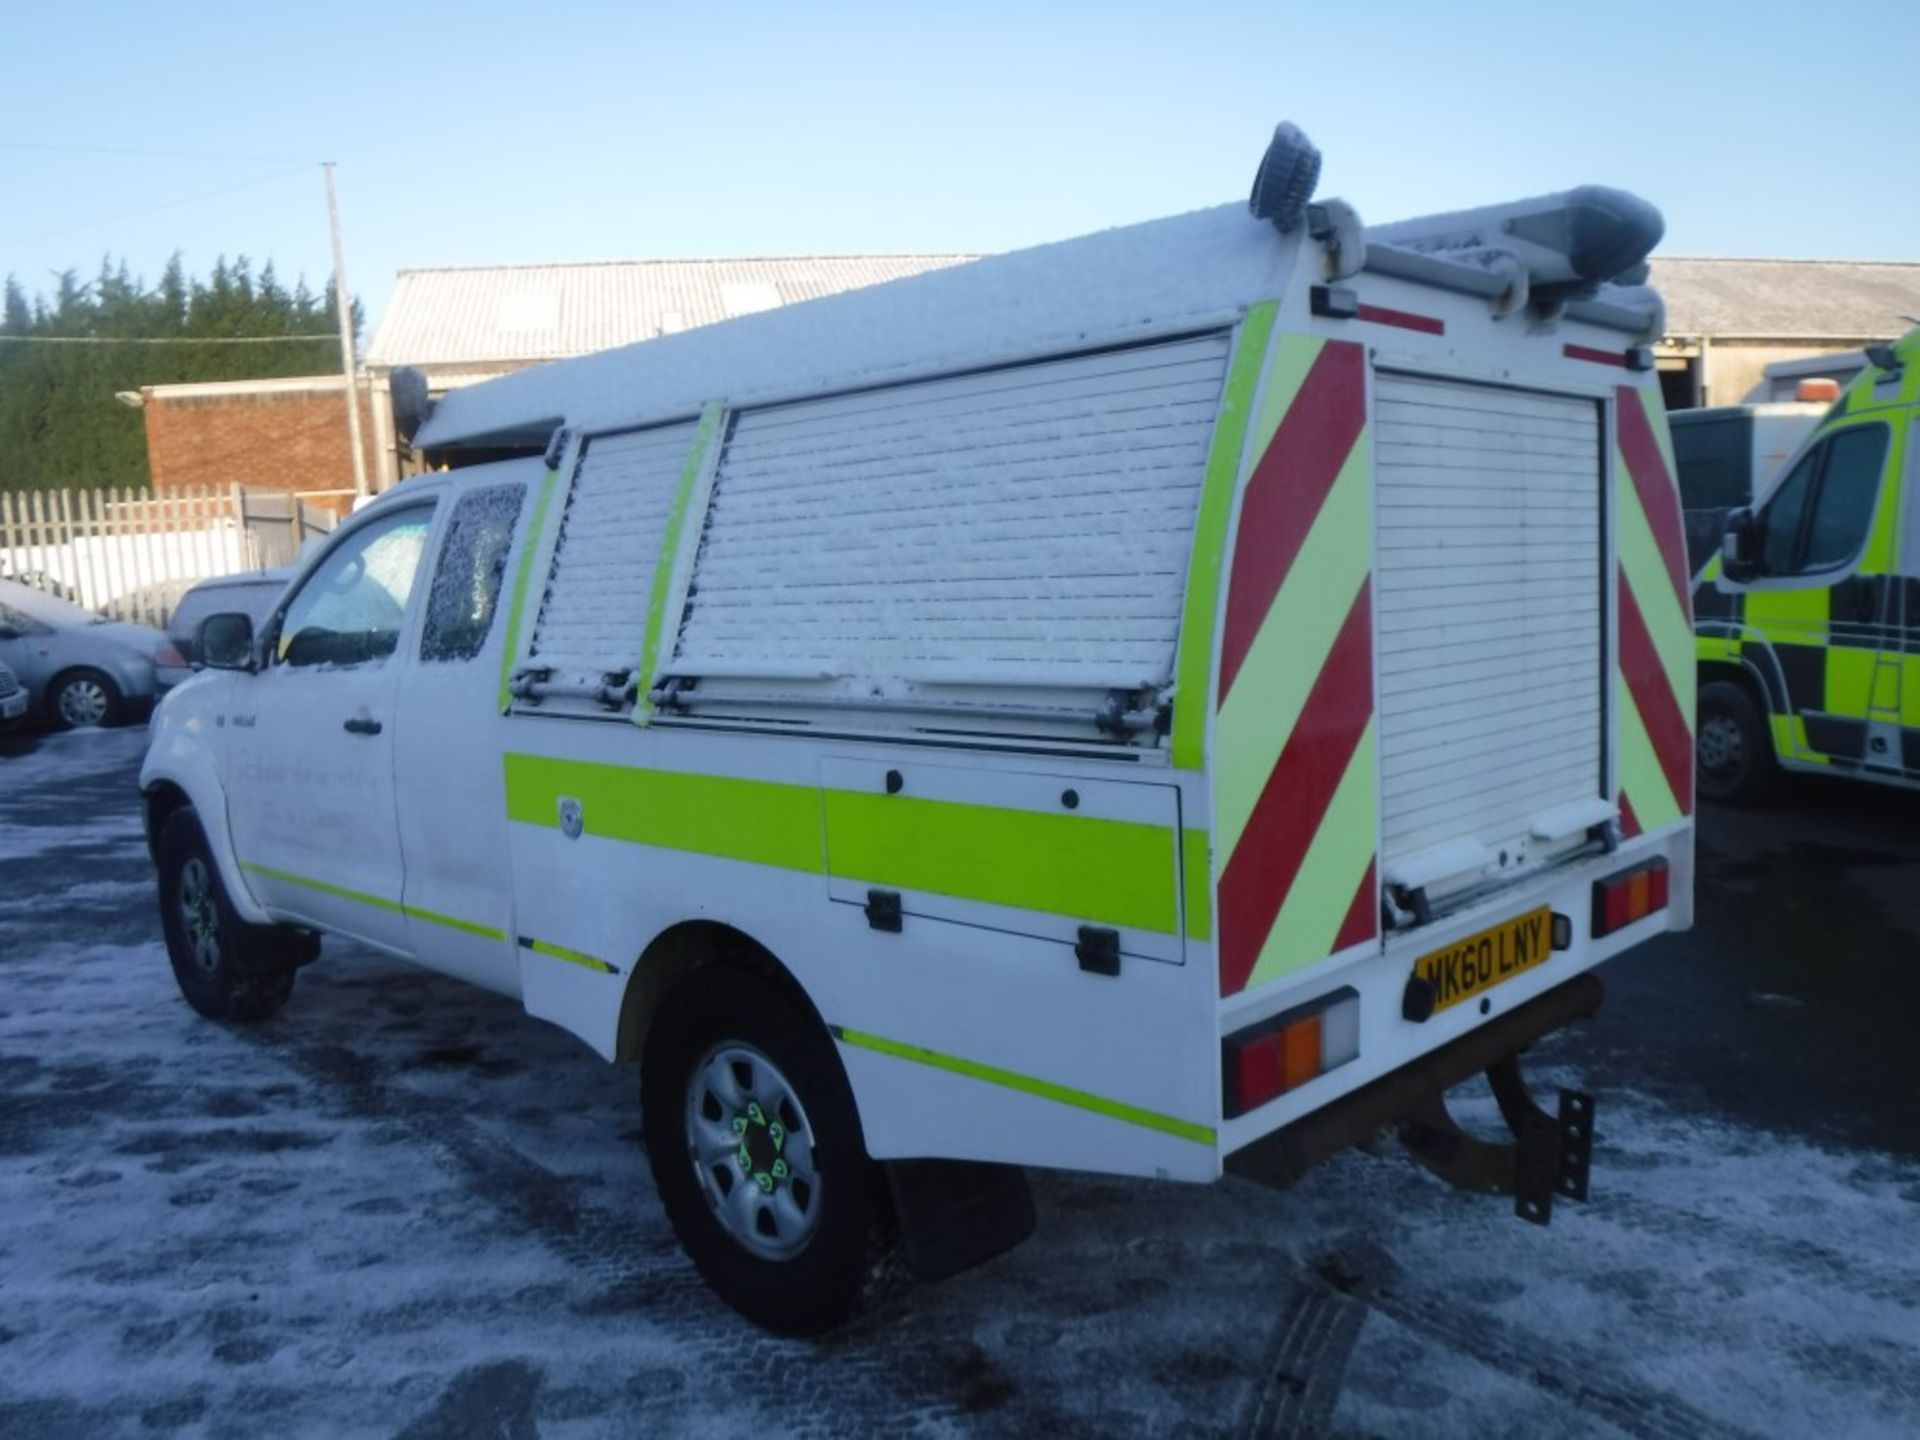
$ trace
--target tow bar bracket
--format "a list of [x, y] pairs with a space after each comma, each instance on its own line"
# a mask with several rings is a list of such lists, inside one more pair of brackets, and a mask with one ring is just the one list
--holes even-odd
[[1550, 1224], [1555, 1196], [1582, 1202], [1588, 1198], [1595, 1101], [1591, 1095], [1566, 1089], [1560, 1092], [1557, 1117], [1540, 1108], [1527, 1090], [1516, 1055], [1510, 1054], [1487, 1068], [1486, 1074], [1503, 1118], [1515, 1139], [1510, 1143], [1484, 1141], [1461, 1130], [1436, 1089], [1401, 1126], [1402, 1139], [1423, 1166], [1454, 1187], [1481, 1193], [1513, 1195], [1516, 1216], [1542, 1226]]

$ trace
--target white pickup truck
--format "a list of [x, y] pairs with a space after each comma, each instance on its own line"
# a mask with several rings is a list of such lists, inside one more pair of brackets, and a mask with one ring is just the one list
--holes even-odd
[[[223, 1021], [273, 1013], [327, 931], [515, 997], [610, 1060], [639, 1060], [643, 1127], [661, 1199], [702, 1274], [745, 1314], [787, 1332], [830, 1327], [858, 1303], [875, 1220], [891, 1209], [915, 1270], [944, 1275], [1023, 1238], [1033, 1223], [1025, 1165], [1210, 1181], [1228, 1169], [1280, 1183], [1336, 1148], [1399, 1120], [1435, 1168], [1544, 1222], [1555, 1197], [1583, 1197], [1592, 1105], [1567, 1093], [1553, 1117], [1525, 1097], [1513, 1055], [1599, 1003], [1598, 962], [1691, 921], [1693, 668], [1681, 520], [1650, 351], [1662, 312], [1639, 280], [1660, 219], [1643, 201], [1598, 187], [1369, 231], [1341, 201], [1310, 202], [1319, 156], [1286, 126], [1265, 155], [1251, 207], [1232, 205], [1049, 246], [512, 375], [444, 397], [413, 438], [435, 464], [342, 524], [259, 628], [237, 613], [204, 622], [202, 673], [161, 705], [142, 781], [173, 971], [192, 1005]], [[1448, 1123], [1438, 1093], [1480, 1070], [1492, 1075], [1517, 1143], [1477, 1145]]]

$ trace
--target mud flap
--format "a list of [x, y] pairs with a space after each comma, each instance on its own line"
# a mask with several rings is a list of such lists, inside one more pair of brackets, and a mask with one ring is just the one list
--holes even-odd
[[904, 1160], [884, 1164], [908, 1263], [918, 1279], [942, 1280], [990, 1260], [1026, 1240], [1035, 1229], [1036, 1215], [1025, 1171], [1019, 1166], [947, 1160]]

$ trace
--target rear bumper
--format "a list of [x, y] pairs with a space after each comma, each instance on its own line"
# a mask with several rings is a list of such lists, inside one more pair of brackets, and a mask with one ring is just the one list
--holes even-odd
[[[1221, 1006], [1218, 1029], [1222, 1039], [1346, 987], [1359, 996], [1359, 1042], [1357, 1056], [1242, 1114], [1222, 1116], [1219, 1132], [1220, 1155], [1229, 1156], [1484, 1030], [1495, 1026], [1613, 957], [1669, 933], [1690, 927], [1692, 914], [1693, 832], [1689, 822], [1624, 842], [1618, 850], [1540, 873], [1431, 923], [1394, 933], [1384, 942], [1322, 963]], [[1549, 958], [1423, 1020], [1407, 1009], [1408, 982], [1419, 958], [1536, 908], [1544, 906], [1567, 921], [1564, 949], [1557, 946]], [[1667, 860], [1670, 876], [1669, 906], [1602, 936], [1592, 933], [1594, 883], [1657, 859]]]
[[1595, 975], [1585, 972], [1514, 1009], [1227, 1156], [1226, 1172], [1271, 1186], [1284, 1187], [1333, 1154], [1411, 1116], [1428, 1096], [1447, 1090], [1571, 1022], [1594, 1015], [1604, 1000], [1604, 987]]

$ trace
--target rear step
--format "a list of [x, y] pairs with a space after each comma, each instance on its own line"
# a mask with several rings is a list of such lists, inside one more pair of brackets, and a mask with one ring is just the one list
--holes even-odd
[[[1278, 1189], [1292, 1184], [1316, 1164], [1382, 1130], [1398, 1126], [1417, 1159], [1451, 1184], [1484, 1193], [1513, 1194], [1518, 1216], [1543, 1225], [1550, 1221], [1554, 1195], [1584, 1201], [1588, 1190], [1594, 1107], [1592, 1096], [1563, 1090], [1557, 1119], [1541, 1110], [1530, 1097], [1519, 1073], [1518, 1054], [1544, 1035], [1597, 1012], [1605, 998], [1602, 983], [1590, 972], [1577, 977], [1473, 1031], [1226, 1157], [1227, 1172]], [[1444, 1092], [1478, 1072], [1486, 1072], [1515, 1143], [1483, 1142], [1460, 1131], [1445, 1109]]]

